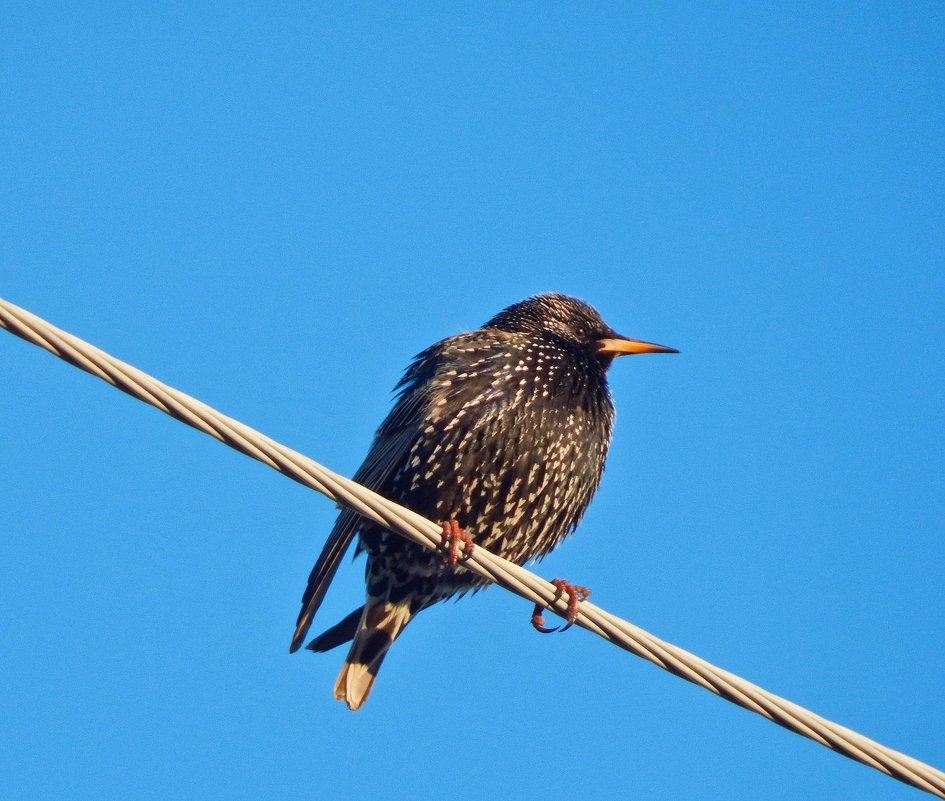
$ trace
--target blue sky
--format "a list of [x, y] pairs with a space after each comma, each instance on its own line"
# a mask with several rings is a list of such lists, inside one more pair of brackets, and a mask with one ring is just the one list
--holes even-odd
[[[619, 420], [603, 486], [577, 534], [537, 568], [591, 585], [596, 603], [775, 692], [930, 763], [945, 766], [944, 433], [945, 249], [945, 11], [939, 2], [778, 5], [485, 3], [387, 8], [337, 4], [166, 4], [148, 10], [101, 2], [4, 11], [1, 32], [0, 295], [346, 474], [356, 469], [409, 357], [438, 338], [476, 327], [502, 307], [537, 291], [560, 290], [588, 299], [622, 333], [679, 347], [681, 356], [621, 359], [611, 373]], [[344, 653], [287, 655], [302, 586], [335, 516], [331, 503], [17, 339], [0, 335], [0, 498], [4, 533], [0, 541], [0, 795], [24, 798], [479, 798], [907, 799], [918, 792], [835, 755], [579, 631], [543, 638], [529, 628], [529, 604], [498, 589], [424, 612], [395, 646], [363, 711], [352, 715], [329, 692]], [[328, 626], [362, 601], [361, 564], [346, 563], [319, 617]]]

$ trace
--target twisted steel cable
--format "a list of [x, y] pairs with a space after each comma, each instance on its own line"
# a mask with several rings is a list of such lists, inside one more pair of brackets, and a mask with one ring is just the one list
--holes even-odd
[[[329, 470], [314, 461], [127, 364], [0, 297], [0, 325], [12, 333], [174, 417], [427, 548], [441, 547], [442, 527]], [[945, 772], [885, 746], [711, 664], [585, 601], [576, 624], [680, 677], [833, 750], [938, 797], [945, 798]], [[556, 598], [556, 587], [527, 570], [477, 546], [463, 566], [534, 603], [546, 605], [563, 615], [567, 610], [567, 600]]]

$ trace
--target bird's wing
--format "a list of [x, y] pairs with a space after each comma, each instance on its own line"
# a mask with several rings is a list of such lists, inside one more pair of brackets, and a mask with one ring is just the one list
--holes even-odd
[[[291, 653], [299, 649], [344, 555], [363, 520], [358, 513], [346, 509], [341, 512], [310, 575], [302, 601], [302, 607], [290, 648]], [[373, 488], [383, 484], [400, 465], [397, 455], [409, 448], [415, 435], [414, 430], [402, 429], [392, 436], [379, 433], [364, 463], [355, 475], [355, 481]]]
[[[401, 466], [418, 433], [425, 405], [425, 395], [415, 381], [408, 381], [404, 387], [401, 396], [379, 429], [366, 459], [354, 476], [354, 480], [376, 491], [383, 491], [385, 485]], [[350, 510], [343, 510], [339, 516], [311, 573], [302, 601], [302, 607], [290, 648], [290, 653], [299, 649], [343, 557], [363, 520], [361, 516]]]
[[290, 646], [290, 654], [300, 648], [310, 626], [315, 613], [319, 607], [344, 554], [348, 548], [355, 531], [358, 520], [358, 515], [346, 511], [340, 515], [310, 575], [307, 587], [302, 600], [302, 608], [297, 621], [297, 625]]

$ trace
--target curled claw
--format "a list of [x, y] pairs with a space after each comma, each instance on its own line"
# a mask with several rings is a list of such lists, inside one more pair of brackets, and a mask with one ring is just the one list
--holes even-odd
[[542, 614], [544, 607], [541, 603], [537, 603], [534, 608], [531, 620], [531, 624], [538, 632], [547, 634], [559, 631], [560, 627], [548, 628], [544, 626], [544, 618]]
[[[460, 559], [465, 560], [469, 558], [475, 546], [472, 538], [459, 524], [455, 519], [441, 523], [443, 538], [442, 548], [448, 551], [447, 562], [450, 567], [454, 567]], [[464, 546], [461, 556], [460, 549], [461, 542]]]
[[544, 607], [540, 603], [535, 605], [531, 620], [532, 626], [541, 633], [552, 633], [558, 631], [565, 631], [571, 627], [577, 618], [578, 614], [578, 604], [590, 597], [591, 593], [589, 588], [572, 584], [566, 580], [555, 579], [551, 582], [555, 588], [555, 602], [564, 595], [568, 595], [568, 609], [565, 617], [566, 623], [563, 627], [545, 628], [542, 613]]

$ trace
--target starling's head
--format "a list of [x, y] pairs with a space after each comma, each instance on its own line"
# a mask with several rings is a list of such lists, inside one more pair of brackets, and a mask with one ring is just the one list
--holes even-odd
[[640, 353], [677, 353], [676, 349], [624, 337], [612, 330], [592, 306], [573, 297], [557, 293], [543, 293], [508, 307], [491, 319], [484, 327], [551, 338], [561, 341], [569, 346], [588, 351], [607, 363], [615, 356]]

